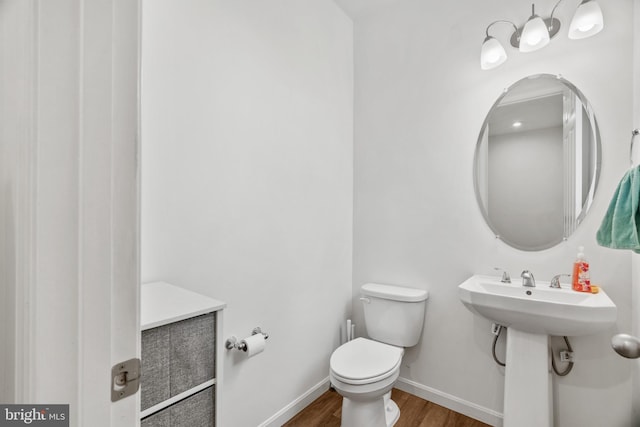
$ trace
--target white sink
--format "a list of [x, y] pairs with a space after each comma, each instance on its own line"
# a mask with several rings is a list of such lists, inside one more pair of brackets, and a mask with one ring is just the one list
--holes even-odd
[[464, 305], [471, 311], [499, 324], [525, 332], [559, 336], [573, 336], [586, 335], [606, 329], [615, 323], [617, 315], [617, 307], [602, 289], [596, 294], [577, 292], [572, 290], [568, 284], [559, 289], [549, 287], [549, 282], [537, 281], [535, 287], [523, 287], [519, 278], [512, 279], [512, 283], [502, 283], [498, 277], [475, 275], [459, 285], [459, 296]]
[[458, 286], [459, 298], [469, 310], [503, 326], [507, 326], [504, 407], [503, 427], [553, 427], [552, 379], [548, 369], [549, 347], [549, 335], [566, 336], [586, 335], [608, 328], [616, 321], [617, 307], [602, 290], [596, 294], [576, 292], [566, 285], [559, 289], [549, 287], [549, 282], [537, 281], [536, 287], [523, 287], [520, 279], [512, 279], [513, 283], [502, 283], [498, 277], [474, 275]]

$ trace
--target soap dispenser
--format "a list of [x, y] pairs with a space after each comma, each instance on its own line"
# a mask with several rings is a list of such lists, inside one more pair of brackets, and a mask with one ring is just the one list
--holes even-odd
[[591, 292], [590, 276], [589, 271], [589, 263], [586, 261], [584, 253], [584, 247], [580, 246], [578, 249], [577, 259], [574, 263], [573, 269], [572, 282], [572, 287], [574, 291], [585, 292]]

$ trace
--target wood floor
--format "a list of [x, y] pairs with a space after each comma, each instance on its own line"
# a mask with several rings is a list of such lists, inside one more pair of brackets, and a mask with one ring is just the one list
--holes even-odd
[[[400, 409], [400, 418], [394, 427], [491, 427], [486, 424], [410, 394], [393, 388], [392, 397]], [[284, 427], [293, 427], [340, 426], [340, 421], [342, 397], [333, 390], [329, 390], [284, 425]]]

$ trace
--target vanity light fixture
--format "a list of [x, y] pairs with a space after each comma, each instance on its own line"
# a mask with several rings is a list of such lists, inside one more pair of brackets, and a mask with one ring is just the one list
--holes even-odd
[[[507, 60], [506, 50], [497, 39], [489, 35], [489, 28], [498, 23], [506, 23], [513, 26], [514, 31], [510, 39], [510, 44], [524, 53], [532, 52], [545, 47], [560, 30], [561, 24], [560, 20], [554, 16], [556, 9], [563, 0], [559, 0], [553, 8], [549, 18], [542, 18], [535, 13], [535, 5], [532, 5], [532, 14], [525, 24], [519, 28], [513, 22], [505, 20], [497, 20], [488, 25], [486, 29], [486, 37], [481, 48], [481, 69], [486, 70], [496, 68]], [[568, 37], [575, 40], [589, 37], [595, 35], [603, 29], [604, 25], [602, 12], [596, 0], [582, 0], [575, 12], [569, 27]]]

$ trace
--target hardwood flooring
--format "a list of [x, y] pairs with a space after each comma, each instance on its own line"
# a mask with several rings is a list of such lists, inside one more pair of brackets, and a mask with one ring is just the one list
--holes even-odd
[[[392, 397], [400, 409], [400, 418], [394, 427], [491, 427], [486, 424], [400, 390], [393, 388]], [[331, 426], [340, 427], [340, 421], [342, 397], [333, 390], [328, 390], [310, 405], [287, 422], [283, 427], [310, 427]]]

